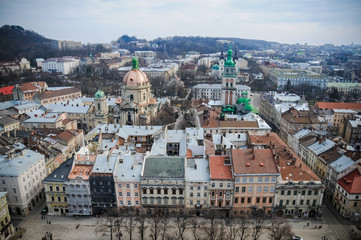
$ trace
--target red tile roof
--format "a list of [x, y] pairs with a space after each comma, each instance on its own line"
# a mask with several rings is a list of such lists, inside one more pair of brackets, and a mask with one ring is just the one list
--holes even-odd
[[57, 137], [66, 141], [67, 142], [68, 142], [76, 136], [76, 132], [72, 131], [74, 132], [67, 131], [67, 130], [63, 132], [58, 135]]
[[263, 135], [254, 133], [255, 132], [249, 132], [249, 144], [253, 145], [269, 146], [274, 152], [275, 156], [277, 156], [276, 163], [280, 170], [281, 176], [284, 181], [292, 180], [293, 181], [320, 181], [319, 177], [290, 149], [276, 133], [272, 132]]
[[232, 149], [232, 161], [234, 174], [277, 174], [278, 170], [272, 153], [271, 149]]
[[319, 102], [314, 105], [320, 109], [346, 109], [357, 110], [361, 110], [361, 103], [356, 103], [338, 102]]
[[231, 165], [225, 165], [224, 163], [226, 156], [209, 156], [210, 177], [210, 179], [230, 180], [233, 179], [232, 173], [231, 170]]
[[0, 94], [7, 95], [9, 95], [13, 93], [13, 90], [14, 86], [6, 86], [8, 87], [4, 87], [0, 88]]
[[35, 91], [39, 91], [43, 90], [45, 86], [45, 82], [29, 82], [25, 83], [21, 83], [23, 84], [19, 85], [19, 89], [23, 92], [28, 92], [28, 91], [32, 92]]
[[360, 194], [361, 192], [361, 175], [358, 169], [356, 169], [354, 170], [342, 178], [338, 180], [338, 184], [350, 194]]

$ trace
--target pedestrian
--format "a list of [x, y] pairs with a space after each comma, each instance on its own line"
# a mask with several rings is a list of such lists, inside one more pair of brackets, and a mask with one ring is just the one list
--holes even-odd
[[309, 221], [307, 224], [307, 228], [309, 225]]
[[317, 225], [316, 224], [315, 229], [317, 229]]

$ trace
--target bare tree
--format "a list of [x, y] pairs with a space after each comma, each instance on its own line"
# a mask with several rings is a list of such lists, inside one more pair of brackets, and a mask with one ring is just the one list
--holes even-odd
[[120, 225], [122, 221], [122, 219], [108, 216], [107, 218], [100, 222], [96, 229], [96, 232], [101, 234], [101, 238], [110, 238], [110, 240], [113, 240], [113, 237], [120, 239], [121, 236]]
[[226, 239], [233, 240], [235, 240], [237, 236], [239, 231], [238, 225], [239, 219], [237, 218], [231, 217], [225, 220], [228, 222], [228, 226], [229, 226], [227, 230], [226, 231]]
[[200, 235], [199, 223], [197, 218], [196, 217], [192, 217], [194, 218], [191, 218], [190, 222], [192, 234], [194, 238], [194, 240], [198, 240], [202, 239]]
[[216, 239], [221, 240], [223, 240], [226, 235], [226, 233], [227, 233], [224, 219], [217, 219], [217, 226], [218, 224], [216, 235]]
[[157, 240], [159, 236], [161, 233], [162, 229], [161, 222], [162, 218], [157, 214], [153, 214], [150, 218], [149, 220], [150, 226], [150, 232], [151, 232], [150, 236], [152, 240]]
[[248, 217], [241, 217], [239, 220], [238, 226], [239, 232], [238, 230], [238, 235], [240, 238], [240, 240], [244, 240], [248, 238], [250, 236], [249, 227], [249, 221]]
[[221, 229], [223, 232], [224, 228], [224, 225], [222, 230], [222, 221], [216, 218], [217, 214], [215, 211], [211, 210], [209, 210], [206, 215], [207, 223], [202, 229], [203, 233], [203, 235], [207, 237], [209, 239], [218, 239], [218, 237]]
[[139, 224], [138, 227], [138, 231], [140, 236], [140, 240], [144, 240], [146, 228], [147, 228], [146, 226], [146, 222], [147, 220], [145, 215], [139, 215], [136, 219], [136, 220]]
[[123, 235], [122, 231], [121, 230], [121, 225], [123, 221], [123, 219], [121, 218], [115, 218], [114, 221], [114, 230], [113, 230], [115, 238], [119, 240], [121, 240], [121, 238]]
[[169, 224], [169, 219], [170, 221], [169, 217], [165, 216], [163, 216], [163, 218], [161, 220], [161, 234], [162, 240], [165, 240], [167, 236], [166, 232]]
[[132, 240], [133, 238], [133, 232], [136, 226], [136, 222], [135, 222], [136, 220], [133, 212], [132, 212], [127, 216], [125, 224], [125, 230], [129, 235], [129, 239]]
[[255, 218], [252, 220], [251, 231], [252, 235], [252, 239], [255, 240], [259, 239], [259, 238], [264, 232], [265, 227], [264, 224], [264, 218]]
[[178, 239], [183, 240], [184, 240], [184, 233], [187, 228], [189, 224], [189, 220], [187, 216], [188, 215], [178, 215], [175, 221], [177, 228], [178, 234], [177, 232], [178, 238]]
[[273, 220], [270, 227], [268, 228], [269, 232], [269, 235], [270, 239], [275, 240], [286, 240], [291, 239], [291, 238], [293, 235], [291, 228], [287, 222], [282, 218], [278, 218], [274, 220]]

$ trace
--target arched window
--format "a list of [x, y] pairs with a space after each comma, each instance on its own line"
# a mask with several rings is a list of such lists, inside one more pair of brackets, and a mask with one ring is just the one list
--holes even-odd
[[134, 98], [133, 94], [130, 94], [129, 96], [131, 102], [132, 100], [133, 102]]

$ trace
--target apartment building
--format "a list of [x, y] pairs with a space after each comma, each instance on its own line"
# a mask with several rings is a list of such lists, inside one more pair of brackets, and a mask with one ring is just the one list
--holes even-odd
[[141, 204], [140, 178], [142, 168], [142, 164], [144, 160], [144, 154], [134, 154], [127, 152], [129, 151], [123, 152], [115, 150], [114, 149], [113, 154], [119, 153], [120, 155], [118, 163], [114, 173], [114, 177], [116, 193], [117, 205], [119, 208], [130, 207], [140, 208]]
[[88, 148], [84, 147], [79, 150], [73, 163], [73, 165], [67, 181], [65, 183], [66, 196], [67, 198], [69, 215], [75, 216], [80, 215], [88, 215], [88, 216], [93, 214], [90, 188], [89, 179], [96, 157], [96, 155], [91, 153]]
[[101, 214], [107, 212], [112, 211], [112, 208], [116, 208], [117, 206], [115, 187], [114, 178], [114, 172], [117, 167], [119, 157], [117, 155], [113, 155], [108, 153], [97, 155], [92, 171], [89, 178], [90, 187], [91, 195], [92, 209], [94, 214]]
[[5, 192], [8, 192], [8, 200], [9, 210], [15, 215], [22, 215], [24, 216], [30, 213], [37, 203], [39, 203], [44, 196], [43, 191], [43, 186], [42, 181], [46, 176], [45, 161], [44, 156], [26, 148], [16, 155], [10, 155], [0, 161], [0, 177], [1, 175], [0, 189]]
[[185, 191], [186, 199], [185, 204], [186, 210], [189, 215], [195, 215], [200, 216], [203, 212], [207, 210], [209, 206], [209, 185], [210, 181], [208, 163], [207, 159], [201, 158], [194, 158], [190, 155], [190, 151], [188, 151], [189, 155], [187, 161], [185, 169], [185, 175], [186, 179], [185, 186]]
[[273, 214], [279, 216], [303, 217], [304, 218], [321, 216], [322, 212], [322, 202], [324, 190], [324, 185], [314, 172], [308, 167], [302, 161], [281, 139], [277, 134], [272, 132], [267, 134], [255, 133], [249, 133], [250, 140], [249, 143], [256, 148], [269, 148], [274, 156], [276, 164], [279, 170], [279, 176], [275, 188], [275, 192], [273, 204]]
[[278, 178], [280, 174], [271, 150], [269, 149], [256, 149], [252, 148], [250, 149], [232, 149], [232, 168], [233, 176], [235, 180], [234, 185], [234, 196], [232, 212], [235, 215], [245, 215], [264, 216], [265, 214], [270, 216], [272, 214], [275, 190], [277, 184]]
[[277, 89], [284, 89], [288, 82], [293, 86], [301, 85], [303, 84], [307, 84], [311, 86], [315, 86], [321, 88], [326, 88], [328, 81], [328, 76], [325, 74], [321, 74], [307, 70], [295, 69], [280, 69], [274, 68], [270, 70], [269, 75], [270, 79], [277, 85]]
[[61, 164], [58, 168], [47, 176], [43, 181], [48, 212], [49, 215], [64, 215], [68, 213], [68, 205], [66, 193], [66, 184], [67, 178], [72, 168], [74, 159], [70, 159], [65, 162]]
[[337, 211], [344, 217], [356, 221], [360, 221], [361, 205], [361, 192], [360, 188], [361, 184], [361, 165], [358, 164], [357, 168], [342, 178], [337, 181], [336, 190], [334, 194], [333, 204]]
[[141, 195], [143, 208], [146, 209], [147, 213], [157, 213], [155, 212], [166, 214], [172, 213], [173, 214], [179, 213], [180, 214], [184, 213], [185, 203], [185, 157], [148, 156], [145, 160], [141, 174]]
[[209, 196], [210, 194], [209, 203], [209, 208], [219, 211], [222, 215], [227, 216], [231, 215], [231, 210], [233, 202], [233, 178], [231, 168], [231, 160], [229, 156], [209, 156], [210, 181], [209, 186]]
[[0, 229], [0, 240], [5, 240], [11, 235], [14, 233], [14, 229], [10, 215], [7, 200], [7, 193], [5, 192], [0, 192], [0, 214], [1, 212], [0, 221], [1, 226]]

